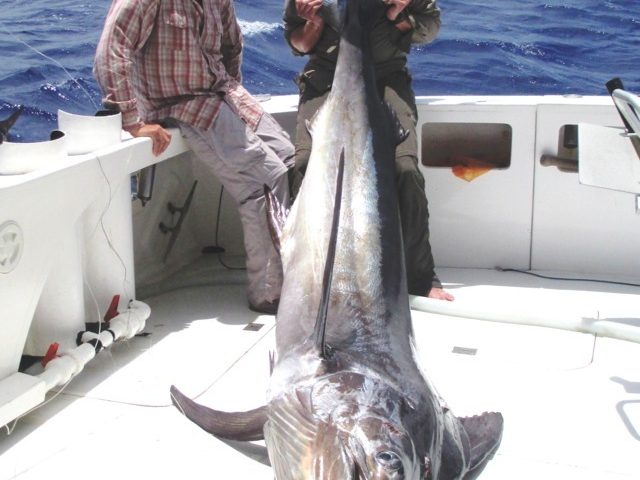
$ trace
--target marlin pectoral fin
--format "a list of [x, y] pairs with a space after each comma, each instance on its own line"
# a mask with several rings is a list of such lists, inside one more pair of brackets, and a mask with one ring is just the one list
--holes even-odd
[[305, 128], [310, 137], [313, 138], [312, 125], [312, 120], [305, 120]]
[[267, 418], [266, 406], [244, 412], [224, 412], [215, 410], [197, 403], [182, 394], [175, 386], [171, 386], [170, 391], [172, 402], [185, 416], [206, 431], [217, 437], [231, 440], [242, 441], [262, 440], [264, 437], [263, 428]]
[[389, 113], [395, 136], [396, 145], [398, 145], [404, 141], [409, 135], [409, 131], [402, 126], [399, 120], [396, 112], [394, 108], [386, 101], [385, 104]]
[[270, 188], [266, 185], [264, 185], [264, 191], [266, 202], [267, 223], [272, 240], [277, 252], [280, 253], [280, 241], [284, 224], [289, 212], [279, 201]]
[[[313, 114], [311, 118], [304, 121], [305, 127], [309, 135], [313, 140], [314, 132], [314, 126], [317, 122], [316, 120], [321, 112], [321, 108]], [[314, 71], [315, 70], [309, 70], [306, 75], [312, 75]]]
[[464, 479], [468, 480], [476, 477], [488, 460], [498, 447], [501, 440], [503, 428], [503, 418], [500, 413], [492, 412], [486, 412], [480, 415], [469, 417], [463, 417], [459, 419], [466, 432], [469, 439], [470, 447], [470, 457], [468, 463], [468, 472]]
[[14, 124], [22, 112], [24, 107], [21, 104], [7, 119], [0, 121], [0, 144], [8, 138], [8, 134], [9, 130]]

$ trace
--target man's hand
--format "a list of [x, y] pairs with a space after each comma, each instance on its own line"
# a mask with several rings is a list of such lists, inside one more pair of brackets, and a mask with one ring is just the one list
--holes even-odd
[[387, 18], [391, 21], [395, 21], [398, 16], [407, 6], [410, 2], [410, 0], [384, 0], [389, 7], [386, 13]]
[[322, 34], [324, 27], [324, 20], [317, 14], [322, 6], [323, 0], [296, 0], [296, 10], [298, 15], [307, 21], [295, 29], [292, 33], [290, 39], [291, 45], [300, 52], [307, 53], [311, 51], [318, 42]]
[[314, 25], [321, 26], [323, 23], [322, 19], [318, 16], [318, 12], [322, 6], [323, 0], [296, 0], [296, 9], [298, 16], [314, 24]]
[[171, 141], [171, 134], [160, 125], [158, 124], [146, 124], [141, 127], [129, 130], [132, 136], [137, 137], [149, 137], [152, 141], [152, 151], [155, 156], [159, 155], [167, 149]]

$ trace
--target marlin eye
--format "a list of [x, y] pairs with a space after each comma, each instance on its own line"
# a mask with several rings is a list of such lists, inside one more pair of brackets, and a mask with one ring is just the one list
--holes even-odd
[[400, 470], [402, 467], [402, 463], [400, 457], [396, 453], [389, 451], [384, 451], [376, 454], [376, 461], [387, 470], [396, 471]]

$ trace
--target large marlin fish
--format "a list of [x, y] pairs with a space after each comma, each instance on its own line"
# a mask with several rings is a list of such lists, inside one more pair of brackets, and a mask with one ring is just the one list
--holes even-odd
[[201, 427], [220, 437], [241, 440], [264, 438], [277, 479], [363, 480], [368, 479], [458, 479], [475, 477], [499, 443], [502, 431], [502, 416], [496, 412], [460, 419], [453, 415], [420, 370], [416, 359], [406, 281], [395, 181], [394, 152], [401, 135], [397, 120], [377, 94], [368, 37], [372, 19], [380, 18], [381, 0], [344, 0], [346, 6], [340, 11], [343, 24], [338, 63], [330, 96], [312, 123], [313, 149], [303, 185], [286, 221], [277, 205], [270, 208], [273, 232], [281, 247], [284, 281], [276, 325], [277, 361], [273, 367], [266, 406], [248, 412], [230, 413], [216, 411], [192, 402], [172, 386], [173, 402]]

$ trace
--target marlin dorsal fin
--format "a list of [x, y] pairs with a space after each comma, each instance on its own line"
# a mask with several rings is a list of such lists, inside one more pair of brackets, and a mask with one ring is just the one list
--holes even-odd
[[314, 335], [315, 345], [321, 358], [327, 359], [327, 350], [325, 340], [325, 334], [326, 328], [333, 269], [335, 258], [339, 221], [341, 206], [344, 168], [344, 149], [341, 154], [338, 166], [338, 172], [336, 184], [336, 188], [333, 217], [323, 277], [322, 292], [319, 308], [314, 329]]

